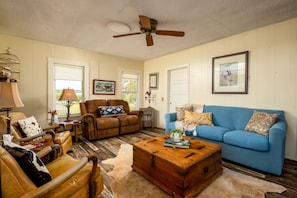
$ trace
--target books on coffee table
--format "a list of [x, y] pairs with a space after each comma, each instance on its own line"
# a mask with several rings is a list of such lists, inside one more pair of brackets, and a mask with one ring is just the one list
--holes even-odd
[[190, 148], [190, 141], [188, 140], [182, 140], [179, 142], [175, 142], [171, 139], [173, 138], [166, 138], [164, 142], [164, 146], [167, 146], [175, 148]]

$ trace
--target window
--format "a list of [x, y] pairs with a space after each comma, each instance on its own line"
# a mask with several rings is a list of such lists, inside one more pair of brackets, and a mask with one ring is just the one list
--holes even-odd
[[129, 103], [130, 110], [135, 110], [139, 108], [139, 96], [138, 92], [139, 86], [139, 75], [136, 73], [131, 73], [133, 72], [127, 73], [128, 72], [123, 72], [121, 78], [121, 98]]
[[65, 117], [67, 113], [67, 108], [65, 107], [66, 101], [58, 101], [62, 93], [63, 89], [68, 89], [66, 88], [74, 89], [78, 99], [78, 101], [74, 101], [70, 109], [70, 113], [72, 116], [76, 116], [80, 115], [80, 111], [79, 102], [87, 99], [86, 95], [89, 95], [88, 90], [87, 76], [88, 74], [88, 65], [89, 64], [62, 60], [49, 59], [49, 83], [48, 81], [49, 89], [49, 110], [53, 110], [53, 109], [57, 110], [58, 117]]

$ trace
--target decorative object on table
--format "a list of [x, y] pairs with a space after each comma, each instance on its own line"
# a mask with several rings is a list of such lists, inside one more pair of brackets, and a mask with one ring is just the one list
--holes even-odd
[[67, 121], [65, 122], [71, 121], [70, 116], [70, 107], [72, 106], [72, 102], [75, 101], [79, 100], [78, 99], [75, 93], [74, 89], [69, 89], [70, 88], [66, 89], [63, 89], [63, 91], [60, 98], [58, 99], [61, 101], [66, 100], [67, 102], [67, 104], [65, 105], [67, 108], [67, 116], [65, 121]]
[[212, 58], [212, 94], [248, 94], [248, 51], [241, 52]]
[[149, 88], [152, 89], [158, 89], [158, 73], [153, 73], [149, 74]]
[[164, 142], [164, 146], [168, 146], [174, 148], [190, 148], [190, 141], [188, 140], [182, 140], [179, 142], [172, 141], [172, 138], [166, 138]]
[[[10, 52], [10, 48], [7, 48], [6, 53], [1, 53], [0, 56], [0, 77], [1, 81], [6, 81], [7, 79], [11, 79], [11, 81], [18, 81], [18, 80], [14, 78], [16, 77], [15, 74], [20, 73], [19, 68], [14, 68], [21, 63], [18, 57]], [[13, 78], [15, 79], [12, 79]]]
[[145, 95], [145, 101], [148, 101], [149, 105], [148, 107], [150, 107], [150, 103], [153, 101], [154, 97], [152, 96], [151, 95], [151, 90], [150, 90], [146, 92]]
[[115, 81], [99, 80], [94, 79], [93, 82], [93, 94], [102, 95], [115, 95], [116, 85]]
[[10, 134], [10, 121], [9, 110], [10, 112], [12, 108], [19, 107], [23, 107], [24, 105], [20, 97], [18, 89], [17, 84], [16, 82], [0, 82], [0, 105], [1, 111], [6, 111], [7, 113], [6, 119], [7, 121], [6, 125], [7, 127], [7, 134]]
[[57, 112], [56, 110], [50, 110], [48, 113], [51, 115], [50, 124], [59, 124], [59, 122]]
[[[172, 140], [165, 140], [164, 144], [164, 145], [166, 146], [170, 146], [168, 145], [172, 146], [174, 148], [180, 146], [188, 146], [188, 147], [190, 146], [190, 142], [184, 142], [182, 138], [183, 134], [183, 130], [181, 129], [175, 129], [170, 131], [170, 138], [167, 138]], [[169, 144], [167, 145], [165, 145], [165, 144]]]

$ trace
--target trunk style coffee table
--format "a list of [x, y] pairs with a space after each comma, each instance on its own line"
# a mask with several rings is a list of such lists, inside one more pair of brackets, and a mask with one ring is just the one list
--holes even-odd
[[163, 145], [166, 138], [170, 138], [168, 134], [133, 143], [133, 164], [132, 166], [133, 170], [140, 174], [169, 194], [174, 197], [192, 197], [200, 192], [215, 179], [222, 174], [221, 153], [222, 146], [197, 139], [187, 137], [183, 137], [183, 139], [190, 139], [190, 149], [166, 147]]

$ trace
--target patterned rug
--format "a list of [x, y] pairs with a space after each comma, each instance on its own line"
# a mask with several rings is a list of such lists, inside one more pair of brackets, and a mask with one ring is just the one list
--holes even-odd
[[[133, 162], [133, 146], [129, 144], [122, 144], [117, 157], [105, 160], [101, 163], [106, 164], [110, 164], [114, 166], [113, 170], [107, 173], [111, 180], [112, 193], [114, 198], [136, 198], [140, 197], [145, 198], [155, 197], [162, 198], [169, 198], [169, 195], [137, 173], [132, 170], [131, 166]], [[212, 183], [198, 195], [195, 197], [200, 198], [232, 197], [257, 198], [265, 197], [265, 192], [274, 192], [281, 193], [287, 190], [283, 186], [239, 173], [224, 167], [223, 174]]]

